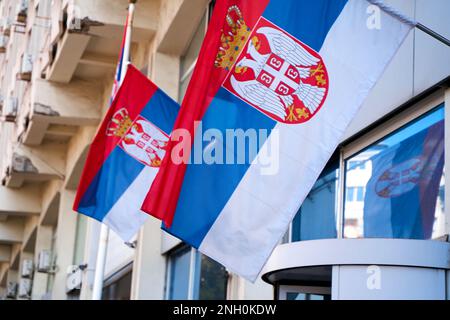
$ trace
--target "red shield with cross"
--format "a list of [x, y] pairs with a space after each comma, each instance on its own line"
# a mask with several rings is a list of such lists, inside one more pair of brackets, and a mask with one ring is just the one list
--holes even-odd
[[266, 63], [261, 71], [257, 76], [256, 80], [279, 95], [284, 96], [288, 96], [293, 94], [298, 87], [300, 83], [300, 75], [296, 68], [291, 64], [285, 61], [284, 59], [273, 53], [272, 53], [267, 60]]

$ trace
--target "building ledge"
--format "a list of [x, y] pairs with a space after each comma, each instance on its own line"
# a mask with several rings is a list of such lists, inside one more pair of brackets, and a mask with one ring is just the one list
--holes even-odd
[[269, 284], [273, 284], [286, 281], [290, 281], [304, 277], [306, 272], [306, 277], [313, 275], [321, 276], [320, 267], [324, 276], [332, 270], [328, 267], [338, 265], [376, 265], [405, 266], [444, 269], [450, 269], [450, 243], [441, 241], [394, 239], [327, 239], [323, 240], [302, 241], [280, 245], [274, 251], [264, 269], [262, 279]]
[[14, 189], [0, 186], [0, 214], [4, 215], [13, 216], [18, 216], [35, 215], [40, 213], [41, 209], [41, 194], [40, 189], [38, 185], [27, 185], [20, 189]]
[[7, 161], [6, 173], [2, 180], [3, 185], [10, 188], [20, 188], [25, 182], [46, 181], [57, 179], [64, 180], [65, 164], [65, 146], [57, 143], [48, 143], [37, 148], [29, 147], [19, 144], [15, 149], [11, 156]]
[[[71, 6], [63, 5], [52, 12], [52, 35], [48, 42], [49, 50], [54, 52], [49, 62], [40, 73], [45, 74], [47, 80], [63, 83], [69, 83], [76, 76], [78, 68], [88, 65], [91, 69], [93, 64], [96, 69], [100, 68], [108, 71], [112, 66], [112, 61], [116, 64], [124, 29], [124, 2], [119, 0], [111, 0], [106, 2], [86, 0], [74, 0]], [[132, 42], [148, 42], [155, 35], [158, 18], [158, 1], [146, 1], [138, 4], [140, 10], [136, 11], [133, 25]], [[60, 27], [65, 24], [68, 28]]]
[[103, 89], [98, 82], [75, 79], [69, 84], [52, 83], [44, 80], [36, 79], [33, 84], [33, 88], [31, 96], [31, 112], [26, 116], [24, 130], [21, 135], [21, 141], [27, 145], [41, 145], [46, 137], [54, 141], [60, 141], [65, 142], [75, 135], [79, 126], [92, 126], [97, 125], [100, 120], [100, 110], [101, 105], [99, 92]]

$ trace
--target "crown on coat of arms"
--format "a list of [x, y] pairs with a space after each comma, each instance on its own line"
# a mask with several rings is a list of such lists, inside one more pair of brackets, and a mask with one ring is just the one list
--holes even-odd
[[[215, 66], [229, 71], [239, 53], [245, 44], [250, 34], [250, 28], [246, 24], [239, 8], [235, 4], [228, 9], [226, 19], [227, 23], [230, 28], [228, 31], [222, 30], [221, 40], [221, 44], [215, 60]], [[235, 18], [231, 17], [234, 11]]]
[[106, 135], [111, 136], [123, 137], [131, 126], [132, 126], [133, 122], [129, 116], [128, 111], [124, 108], [122, 108], [117, 111], [114, 114], [107, 127], [106, 134]]

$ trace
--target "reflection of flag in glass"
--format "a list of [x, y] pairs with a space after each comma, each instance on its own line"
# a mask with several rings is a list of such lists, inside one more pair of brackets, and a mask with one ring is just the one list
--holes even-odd
[[444, 164], [444, 122], [443, 120], [394, 146], [389, 148], [372, 158], [372, 176], [367, 185], [364, 208], [364, 237], [385, 237], [419, 239], [427, 239], [431, 238], [434, 220], [436, 203]]

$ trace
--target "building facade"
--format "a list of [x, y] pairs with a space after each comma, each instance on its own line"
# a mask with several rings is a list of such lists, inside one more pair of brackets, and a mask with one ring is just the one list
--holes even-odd
[[[124, 244], [112, 231], [109, 236], [103, 294], [103, 299], [287, 299], [421, 298], [450, 299], [450, 208], [444, 205], [450, 193], [444, 178], [449, 167], [438, 161], [428, 171], [434, 174], [429, 186], [417, 196], [408, 198], [403, 211], [394, 206], [386, 207], [377, 214], [368, 211], [369, 203], [384, 204], [383, 199], [398, 198], [417, 187], [404, 177], [413, 168], [408, 159], [398, 164], [390, 159], [392, 179], [377, 183], [374, 178], [383, 160], [402, 153], [405, 145], [424, 145], [424, 134], [437, 131], [433, 139], [443, 143], [432, 154], [441, 154], [450, 140], [448, 124], [440, 131], [434, 130], [447, 118], [450, 101], [450, 49], [424, 33], [413, 30], [341, 140], [341, 144], [300, 209], [282, 243], [277, 247], [258, 280], [253, 284], [229, 272], [217, 263], [162, 231], [158, 220], [150, 218], [131, 244]], [[127, 10], [128, 0], [2, 0], [0, 32], [0, 297], [11, 299], [91, 299], [100, 229], [100, 223], [71, 211], [75, 194], [90, 143], [108, 106]], [[193, 71], [214, 3], [208, 0], [139, 0], [136, 5], [131, 52], [131, 62], [175, 100], [181, 102]], [[450, 3], [446, 0], [387, 0], [395, 7], [450, 39]], [[412, 208], [422, 207], [420, 220]], [[425, 148], [412, 151], [422, 155]], [[382, 193], [381, 201], [373, 195]]]

